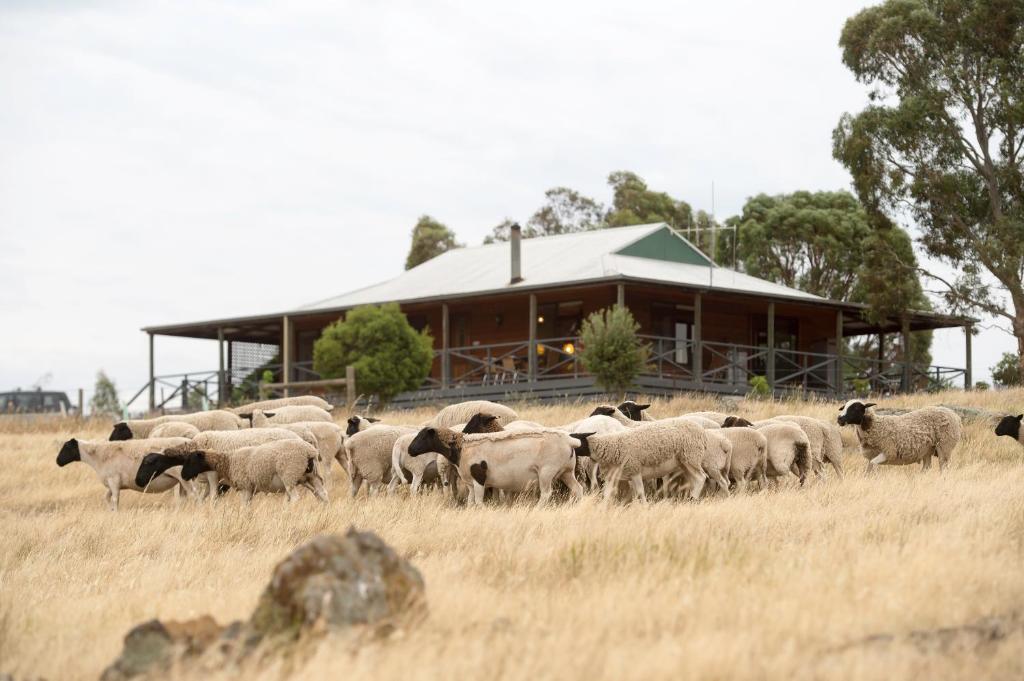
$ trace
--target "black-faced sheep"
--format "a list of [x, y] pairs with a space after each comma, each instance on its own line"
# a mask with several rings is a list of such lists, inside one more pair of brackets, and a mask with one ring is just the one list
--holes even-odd
[[840, 426], [854, 425], [864, 456], [870, 461], [869, 470], [879, 465], [904, 465], [921, 462], [923, 471], [930, 468], [932, 456], [939, 458], [940, 469], [944, 469], [961, 438], [962, 428], [960, 417], [953, 411], [944, 407], [927, 407], [899, 415], [878, 415], [873, 411], [874, 403], [866, 403], [855, 399], [847, 402], [840, 410], [837, 422]]
[[213, 410], [191, 414], [169, 415], [148, 419], [123, 421], [116, 424], [109, 438], [110, 441], [120, 441], [150, 437], [152, 430], [161, 424], [171, 422], [179, 422], [191, 424], [201, 431], [228, 430], [235, 430], [248, 427], [248, 423], [237, 415], [225, 410]]
[[1024, 444], [1024, 439], [1022, 436], [1021, 424], [1024, 419], [1024, 414], [1015, 416], [1009, 415], [1002, 417], [994, 431], [997, 436], [1008, 436], [1015, 440], [1019, 443]]
[[491, 488], [513, 493], [525, 492], [535, 487], [541, 491], [538, 506], [544, 506], [551, 497], [553, 480], [560, 479], [577, 499], [582, 497], [583, 489], [574, 476], [575, 461], [574, 448], [581, 445], [580, 440], [563, 431], [552, 429], [541, 431], [512, 431], [467, 435], [442, 427], [428, 427], [420, 430], [409, 446], [409, 455], [416, 456], [436, 452], [449, 461], [458, 471], [460, 477], [473, 488], [473, 500], [482, 505], [485, 489]]
[[191, 487], [183, 484], [181, 476], [175, 470], [149, 479], [142, 485], [136, 484], [136, 474], [144, 457], [150, 452], [159, 452], [189, 442], [184, 438], [165, 438], [110, 442], [77, 440], [73, 438], [64, 443], [56, 459], [57, 466], [63, 467], [73, 462], [80, 461], [92, 468], [101, 482], [106, 488], [106, 498], [111, 510], [117, 511], [119, 502], [119, 492], [123, 489], [151, 493], [163, 492], [176, 485], [187, 494], [191, 494]]

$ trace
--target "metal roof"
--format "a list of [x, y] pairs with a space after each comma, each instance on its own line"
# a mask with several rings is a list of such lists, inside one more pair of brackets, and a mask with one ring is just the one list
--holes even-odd
[[[715, 266], [694, 246], [663, 223], [652, 224], [527, 239], [522, 240], [522, 282], [510, 283], [510, 244], [506, 242], [450, 250], [388, 281], [302, 306], [297, 311], [308, 312], [395, 301], [399, 302], [487, 293], [502, 293], [535, 288], [597, 282], [627, 278], [678, 285], [817, 301], [825, 300], [815, 295]], [[669, 231], [708, 262], [706, 266], [616, 254], [621, 250], [662, 230]]]
[[[216, 328], [238, 324], [262, 323], [267, 327], [263, 333], [272, 336], [282, 315], [313, 315], [340, 311], [361, 305], [390, 302], [417, 303], [480, 295], [493, 295], [569, 286], [590, 285], [628, 281], [795, 301], [843, 309], [859, 315], [867, 305], [832, 300], [715, 265], [695, 246], [664, 223], [657, 223], [521, 240], [522, 281], [511, 283], [511, 255], [509, 242], [453, 249], [386, 281], [278, 313], [226, 319], [147, 327], [142, 330], [152, 333], [198, 337], [215, 337]], [[668, 234], [693, 251], [691, 260], [708, 263], [704, 265], [634, 255], [622, 255], [622, 251], [643, 241], [665, 245]], [[975, 320], [915, 310], [912, 315], [914, 329], [964, 325]], [[866, 329], [886, 330], [894, 323], [876, 325], [861, 322]]]

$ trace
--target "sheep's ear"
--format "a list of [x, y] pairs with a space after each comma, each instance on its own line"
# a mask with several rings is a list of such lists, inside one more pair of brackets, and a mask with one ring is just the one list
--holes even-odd
[[497, 420], [499, 418], [498, 417], [494, 415], [485, 414], [481, 416], [486, 423], [490, 423]]
[[239, 413], [238, 416], [243, 419], [248, 420], [251, 422], [253, 418], [253, 413], [251, 412], [247, 412], [249, 413]]
[[650, 403], [646, 404], [636, 404], [634, 403], [637, 409], [641, 411], [648, 409], [651, 405]]
[[1024, 414], [1021, 414], [1015, 417], [1018, 422], [1024, 420]]
[[866, 409], [870, 407], [876, 406], [877, 403], [864, 403], [863, 406]]
[[263, 412], [263, 415], [267, 418], [271, 418], [275, 416], [276, 412]]
[[371, 423], [376, 423], [380, 421], [380, 419], [373, 417], [366, 417], [366, 420]]

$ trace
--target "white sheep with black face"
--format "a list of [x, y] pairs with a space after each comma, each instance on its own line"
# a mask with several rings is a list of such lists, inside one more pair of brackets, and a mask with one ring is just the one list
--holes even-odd
[[837, 420], [839, 426], [854, 425], [864, 455], [869, 461], [869, 471], [880, 465], [905, 465], [921, 462], [923, 471], [930, 468], [932, 457], [938, 457], [940, 469], [944, 469], [962, 436], [962, 426], [960, 418], [953, 410], [943, 407], [927, 407], [899, 415], [877, 415], [873, 408], [876, 404], [855, 399], [847, 402], [840, 410]]
[[997, 425], [994, 432], [998, 436], [1007, 436], [1012, 438], [1019, 443], [1024, 444], [1024, 434], [1022, 434], [1021, 424], [1024, 419], [1024, 414], [1015, 416], [1011, 415], [1004, 416]]
[[179, 415], [169, 415], [148, 419], [127, 420], [115, 424], [109, 440], [118, 441], [151, 437], [152, 432], [158, 425], [174, 422], [187, 423], [193, 425], [200, 431], [236, 430], [249, 427], [249, 422], [226, 410], [213, 410]]
[[354, 435], [375, 425], [381, 423], [379, 419], [372, 417], [366, 417], [359, 415], [353, 415], [347, 419], [345, 433], [346, 437]]
[[428, 424], [437, 427], [450, 428], [454, 425], [468, 423], [474, 415], [479, 414], [491, 415], [497, 417], [499, 424], [503, 426], [518, 419], [517, 413], [511, 408], [501, 404], [484, 400], [474, 400], [454, 404], [442, 408]]
[[551, 497], [553, 481], [557, 479], [563, 482], [577, 499], [582, 497], [584, 491], [574, 474], [576, 456], [572, 450], [582, 444], [576, 437], [556, 429], [521, 431], [508, 431], [467, 435], [442, 427], [427, 426], [418, 432], [408, 447], [409, 454], [414, 457], [434, 453], [440, 454], [457, 470], [461, 479], [473, 488], [472, 501], [482, 505], [486, 488], [512, 493], [520, 493], [535, 489], [541, 491], [538, 506], [543, 506]]
[[352, 497], [356, 496], [364, 480], [367, 484], [369, 494], [376, 494], [383, 484], [390, 482], [392, 474], [392, 455], [396, 441], [404, 434], [415, 432], [413, 427], [378, 424], [346, 437], [344, 444], [346, 468], [349, 474], [351, 486], [350, 490]]
[[317, 396], [305, 395], [264, 400], [250, 403], [229, 409], [236, 414], [250, 414], [257, 409], [265, 411], [286, 406], [312, 406], [317, 407], [326, 411], [331, 411], [334, 407], [325, 400]]
[[56, 460], [58, 466], [63, 467], [74, 462], [81, 462], [93, 469], [100, 481], [107, 488], [106, 497], [111, 510], [118, 510], [119, 492], [123, 489], [149, 493], [160, 493], [176, 486], [187, 494], [191, 495], [191, 487], [184, 484], [178, 471], [168, 471], [164, 474], [153, 476], [140, 485], [136, 481], [137, 472], [145, 456], [151, 452], [162, 452], [169, 448], [186, 444], [189, 440], [185, 438], [163, 438], [135, 439], [128, 441], [89, 441], [72, 438], [63, 444]]

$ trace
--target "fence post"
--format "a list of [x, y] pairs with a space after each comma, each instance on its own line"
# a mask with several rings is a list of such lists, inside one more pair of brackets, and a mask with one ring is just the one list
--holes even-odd
[[704, 385], [703, 378], [703, 349], [702, 326], [702, 297], [700, 293], [694, 295], [694, 320], [693, 333], [694, 349], [692, 365], [694, 376], [698, 389], [703, 389]]
[[155, 400], [155, 374], [154, 351], [154, 334], [149, 332], [149, 390], [148, 394], [149, 400], [149, 411], [154, 411], [156, 403]]
[[222, 327], [218, 327], [217, 331], [218, 351], [218, 389], [217, 406], [222, 407], [225, 403], [225, 374], [224, 351], [224, 333]]
[[81, 387], [78, 390], [78, 414], [79, 418], [84, 418], [84, 391]]
[[968, 325], [964, 326], [965, 336], [965, 371], [964, 376], [965, 390], [969, 390], [973, 389], [972, 370], [972, 345], [973, 325]]
[[291, 318], [287, 315], [282, 317], [282, 342], [281, 346], [282, 364], [282, 383], [284, 384], [283, 393], [283, 397], [290, 397], [290, 392], [288, 386], [291, 380], [292, 328]]
[[441, 388], [446, 390], [449, 386], [450, 372], [450, 321], [449, 308], [447, 303], [442, 303], [442, 343], [441, 366]]
[[838, 310], [836, 320], [836, 364], [835, 368], [836, 376], [836, 396], [842, 396], [844, 389], [843, 343], [844, 323], [843, 310]]
[[181, 392], [182, 394], [181, 399], [181, 403], [182, 409], [187, 410], [188, 406], [188, 384], [187, 375], [182, 379]]
[[537, 380], [537, 373], [537, 299], [535, 294], [530, 294], [529, 299], [529, 324], [528, 369], [528, 378], [531, 383]]
[[901, 321], [901, 337], [903, 362], [902, 381], [902, 392], [910, 392], [912, 388], [912, 373], [910, 343], [910, 328], [909, 317], [904, 315]]
[[346, 365], [346, 396], [347, 408], [350, 410], [354, 408], [356, 397], [355, 370], [354, 365]]
[[767, 343], [768, 347], [767, 351], [766, 372], [766, 377], [769, 388], [774, 396], [775, 386], [775, 361], [776, 357], [775, 352], [775, 302], [770, 302], [768, 306], [767, 327]]

